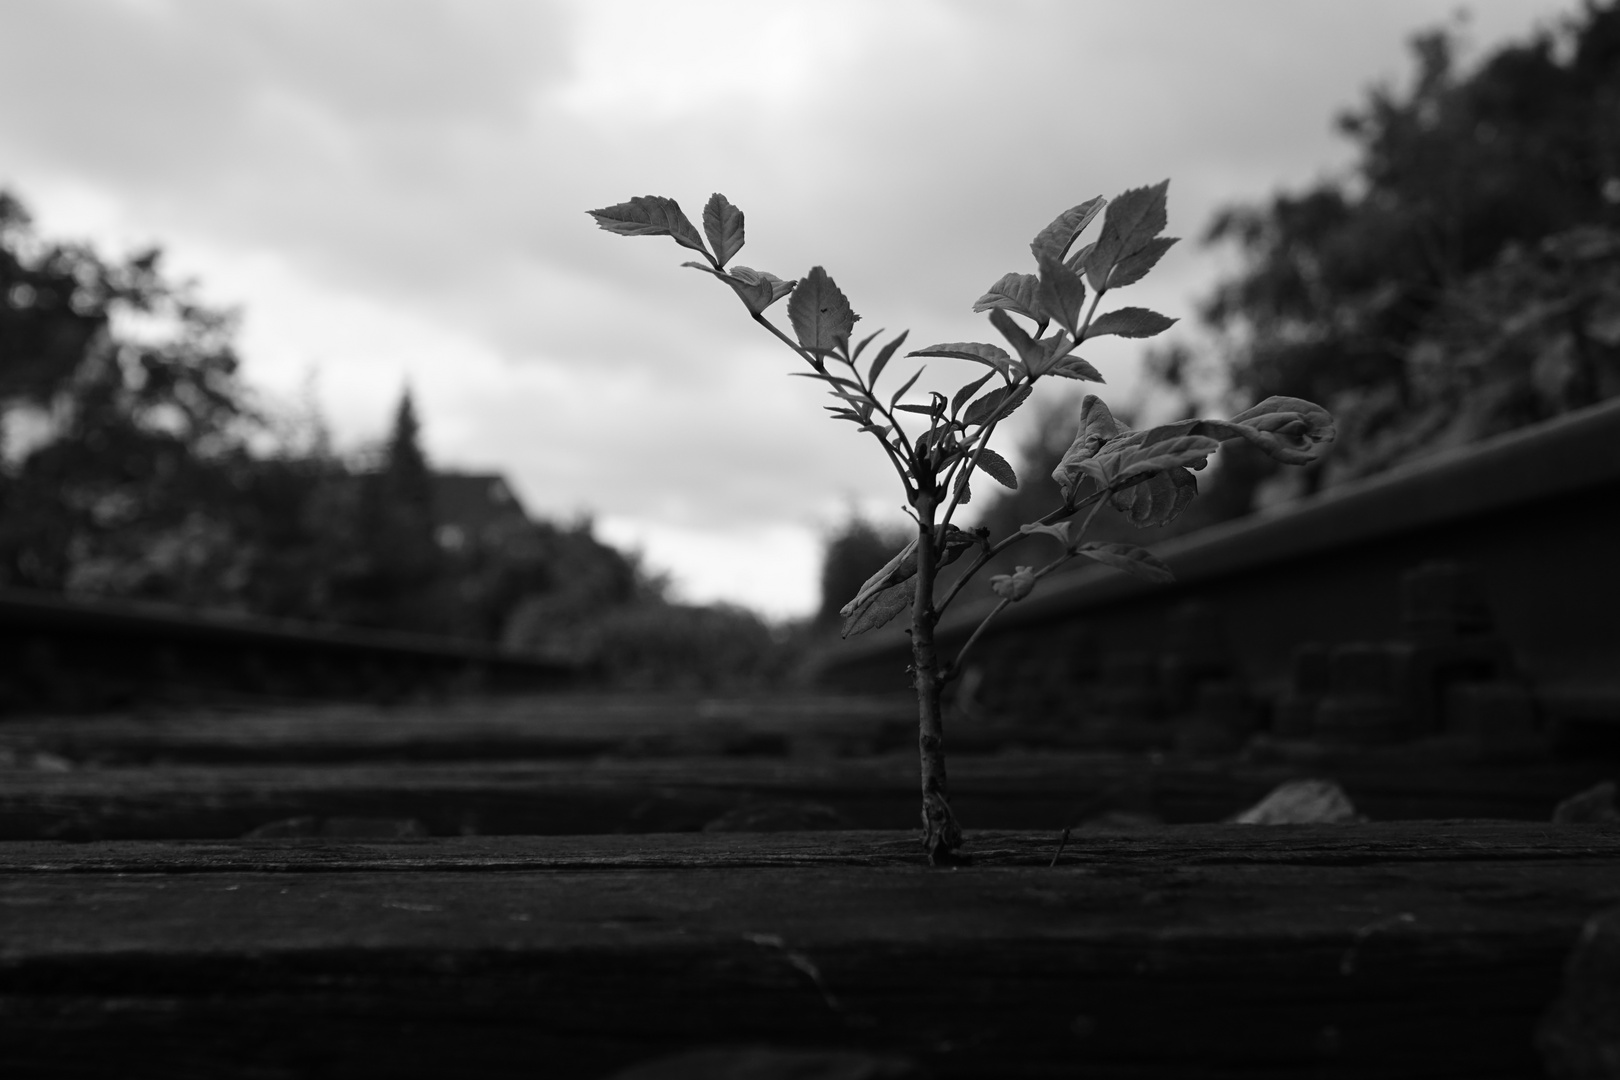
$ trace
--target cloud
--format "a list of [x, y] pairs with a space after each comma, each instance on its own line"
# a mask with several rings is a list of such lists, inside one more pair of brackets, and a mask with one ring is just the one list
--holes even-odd
[[[320, 396], [343, 438], [375, 437], [404, 382], [417, 388], [430, 453], [444, 463], [506, 468], [533, 509], [564, 516], [588, 507], [712, 594], [801, 608], [814, 575], [814, 534], [846, 501], [892, 508], [896, 499], [877, 450], [824, 420], [810, 384], [782, 377], [795, 363], [668, 242], [601, 234], [583, 211], [639, 194], [670, 194], [694, 213], [717, 187], [747, 211], [750, 242], [738, 261], [791, 277], [825, 264], [872, 327], [913, 328], [913, 343], [985, 338], [970, 302], [1004, 271], [1029, 268], [1028, 239], [1058, 211], [1084, 198], [1171, 176], [1171, 232], [1194, 238], [1217, 205], [1306, 180], [1348, 157], [1329, 129], [1332, 112], [1406, 70], [1402, 39], [1449, 16], [1454, 0], [1369, 0], [1342, 6], [1268, 0], [1104, 2], [710, 2], [371, 0], [56, 0], [0, 10], [0, 183], [15, 183], [48, 229], [124, 244], [160, 239], [216, 299], [246, 306], [242, 346], [251, 378], [286, 396], [318, 365]], [[1185, 317], [1219, 263], [1189, 242], [1171, 254], [1131, 301]], [[1474, 35], [1484, 45], [1573, 6], [1573, 2], [1475, 4]], [[1116, 395], [1130, 392], [1139, 347], [1115, 342], [1093, 354]], [[740, 544], [781, 561], [778, 575], [726, 575]]]

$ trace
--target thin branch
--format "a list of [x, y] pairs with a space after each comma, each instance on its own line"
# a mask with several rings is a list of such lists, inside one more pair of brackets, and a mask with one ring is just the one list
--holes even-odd
[[[987, 614], [970, 636], [950, 666], [942, 675], [942, 681], [948, 682], [956, 677], [962, 669], [962, 665], [970, 649], [979, 639], [995, 616], [1013, 602], [1012, 598], [1003, 598], [991, 612]], [[1032, 582], [1036, 582], [1076, 556], [1073, 551], [1065, 551], [1063, 554], [1034, 573]]]
[[947, 681], [953, 679], [961, 672], [963, 659], [984, 632], [990, 621], [1006, 607], [1013, 602], [1011, 598], [1003, 597], [997, 605], [974, 630], [944, 675]]
[[[951, 588], [936, 609], [941, 614], [971, 578], [995, 557], [1033, 534], [1020, 531], [1010, 534], [994, 545], [986, 546], [972, 563], [953, 583]], [[1063, 505], [1046, 514], [1033, 524], [1049, 525], [1068, 518], [1090, 506], [1094, 517], [1104, 496], [1145, 481], [1156, 473], [1140, 475], [1113, 489], [1099, 488], [1077, 502]], [[1090, 524], [1090, 516], [1081, 531]]]
[[[890, 411], [886, 409], [859, 377], [859, 372], [855, 371], [857, 382], [874, 406], [893, 427], [905, 451], [905, 457], [901, 456], [885, 438], [875, 435], [889, 457], [901, 480], [909, 502], [914, 496], [916, 490], [911, 479], [911, 472], [916, 459], [916, 453], [904, 430], [895, 419]], [[818, 373], [824, 373], [825, 364], [819, 362], [798, 343], [790, 338], [759, 312], [751, 312], [751, 317], [801, 357]], [[853, 362], [845, 361], [854, 370]]]

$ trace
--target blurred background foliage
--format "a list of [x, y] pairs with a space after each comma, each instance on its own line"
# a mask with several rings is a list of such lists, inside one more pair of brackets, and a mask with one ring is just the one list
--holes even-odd
[[0, 195], [0, 586], [64, 594], [167, 602], [212, 610], [494, 641], [579, 662], [622, 685], [705, 687], [757, 682], [780, 676], [789, 654], [782, 632], [746, 611], [671, 603], [664, 582], [643, 570], [636, 557], [596, 540], [589, 521], [563, 524], [530, 519], [499, 475], [439, 472], [423, 454], [415, 402], [404, 394], [386, 440], [349, 456], [333, 452], [319, 414], [268, 407], [239, 378], [231, 314], [199, 303], [190, 287], [166, 277], [157, 250], [112, 260], [85, 246], [41, 238], [18, 197]]
[[[232, 313], [211, 308], [165, 274], [157, 250], [117, 258], [40, 236], [18, 197], [0, 194], [0, 585], [58, 593], [149, 599], [228, 611], [496, 641], [589, 664], [620, 685], [705, 687], [770, 682], [792, 673], [805, 644], [835, 635], [840, 607], [904, 542], [903, 532], [855, 516], [827, 537], [819, 611], [801, 627], [772, 626], [746, 610], [675, 603], [635, 557], [598, 541], [589, 524], [531, 520], [498, 476], [437, 471], [421, 452], [416, 404], [406, 394], [384, 443], [353, 455], [334, 452], [319, 415], [266, 407], [239, 378]], [[1229, 448], [1200, 479], [1201, 495], [1179, 521], [1146, 537], [1107, 511], [1095, 523], [1097, 538], [1159, 540], [1620, 394], [1620, 3], [1592, 4], [1561, 27], [1503, 48], [1462, 70], [1457, 28], [1434, 29], [1413, 41], [1413, 74], [1405, 88], [1378, 87], [1336, 121], [1356, 151], [1353, 167], [1307, 187], [1221, 210], [1201, 238], [1233, 256], [1233, 268], [1200, 303], [1198, 333], [1149, 352], [1135, 401], [1110, 403], [1122, 420], [1149, 423], [1185, 415], [1226, 415], [1273, 393], [1323, 402], [1340, 419], [1340, 440], [1321, 466], [1275, 473], [1267, 460]], [[1049, 400], [1018, 454], [1021, 488], [1011, 493], [981, 484], [972, 517], [998, 536], [1058, 504], [1049, 474], [1073, 434], [1078, 398]], [[999, 570], [1041, 557], [1016, 549]]]
[[[1340, 438], [1320, 465], [1287, 470], [1242, 447], [1227, 447], [1199, 478], [1200, 494], [1180, 520], [1144, 534], [1106, 509], [1092, 526], [1095, 539], [1152, 543], [1620, 395], [1620, 4], [1590, 4], [1563, 26], [1499, 49], [1465, 71], [1457, 63], [1462, 28], [1450, 25], [1421, 34], [1412, 41], [1413, 74], [1405, 89], [1377, 87], [1335, 122], [1355, 149], [1354, 165], [1307, 188], [1220, 210], [1201, 238], [1235, 257], [1234, 267], [1200, 303], [1197, 337], [1150, 350], [1135, 403], [1109, 402], [1123, 423], [1154, 423], [1191, 415], [1228, 416], [1272, 394], [1324, 403], [1338, 419]], [[1018, 455], [1019, 491], [980, 484], [976, 519], [998, 537], [1060, 504], [1050, 473], [1075, 434], [1077, 397], [1048, 402]], [[1055, 555], [1020, 547], [999, 558], [994, 573]], [[828, 548], [846, 559], [850, 537], [869, 537], [871, 525], [855, 520]], [[874, 553], [864, 564], [874, 571], [885, 561]]]

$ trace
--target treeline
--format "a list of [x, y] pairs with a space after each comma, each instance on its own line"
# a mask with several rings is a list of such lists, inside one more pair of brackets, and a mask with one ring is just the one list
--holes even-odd
[[[1413, 42], [1414, 73], [1405, 89], [1376, 88], [1335, 122], [1357, 149], [1351, 168], [1306, 188], [1220, 211], [1201, 240], [1234, 251], [1237, 267], [1199, 304], [1204, 346], [1182, 344], [1148, 352], [1142, 402], [1152, 404], [1152, 422], [1193, 415], [1229, 415], [1273, 393], [1322, 402], [1337, 416], [1340, 435], [1331, 453], [1316, 467], [1281, 470], [1261, 455], [1230, 446], [1199, 480], [1202, 493], [1180, 519], [1149, 537], [1160, 539], [1247, 514], [1263, 502], [1287, 499], [1620, 395], [1620, 4], [1588, 4], [1562, 25], [1499, 49], [1468, 70], [1459, 69], [1460, 33], [1454, 26], [1422, 33]], [[1032, 437], [1019, 450], [1020, 490], [987, 498], [977, 519], [999, 537], [1060, 503], [1050, 475], [1077, 426], [1072, 403], [1044, 411]], [[829, 541], [821, 623], [835, 625], [838, 606], [906, 538], [857, 519]], [[1096, 539], [1143, 539], [1130, 524], [1106, 510], [1092, 526]], [[1021, 553], [1014, 548], [996, 571], [1007, 572]], [[1128, 424], [1131, 410], [1109, 402]]]
[[0, 194], [0, 586], [63, 594], [153, 600], [221, 611], [503, 642], [584, 663], [619, 684], [708, 685], [774, 678], [788, 663], [782, 646], [766, 623], [746, 611], [675, 604], [635, 558], [595, 539], [589, 524], [530, 521], [496, 478], [447, 474], [434, 470], [422, 452], [414, 402], [402, 397], [387, 442], [369, 452], [335, 453], [318, 414], [295, 415], [260, 403], [240, 378], [232, 314], [210, 307], [164, 273], [156, 249], [114, 259], [85, 246], [40, 237], [19, 198]]

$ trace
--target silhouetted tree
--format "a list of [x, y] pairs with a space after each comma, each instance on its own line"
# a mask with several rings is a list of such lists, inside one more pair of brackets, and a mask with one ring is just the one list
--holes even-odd
[[[1434, 30], [1415, 38], [1416, 76], [1404, 93], [1381, 87], [1339, 119], [1339, 129], [1357, 144], [1358, 158], [1350, 173], [1256, 204], [1227, 208], [1216, 217], [1206, 239], [1236, 246], [1242, 269], [1220, 284], [1203, 308], [1206, 321], [1223, 335], [1231, 388], [1241, 405], [1275, 393], [1324, 402], [1340, 419], [1341, 438], [1325, 472], [1354, 476], [1437, 446], [1461, 444], [1616, 392], [1614, 239], [1620, 224], [1620, 7], [1589, 4], [1559, 28], [1501, 48], [1468, 73], [1457, 70], [1455, 30]], [[1580, 281], [1606, 283], [1572, 305], [1566, 289]], [[1521, 339], [1512, 350], [1481, 347], [1508, 335]]]
[[255, 417], [237, 373], [231, 314], [206, 307], [162, 275], [157, 250], [109, 261], [85, 246], [48, 242], [39, 237], [16, 198], [0, 192], [0, 422], [6, 437], [0, 468], [0, 583], [45, 588], [164, 596], [184, 577], [220, 596], [238, 571], [241, 552], [228, 525], [208, 510], [231, 495], [228, 463], [240, 457]]
[[381, 627], [447, 633], [454, 623], [454, 598], [444, 596], [446, 561], [437, 539], [431, 472], [420, 444], [420, 427], [411, 395], [408, 390], [402, 395], [378, 466], [360, 477], [357, 526], [360, 557], [339, 596], [350, 605], [352, 620]]

